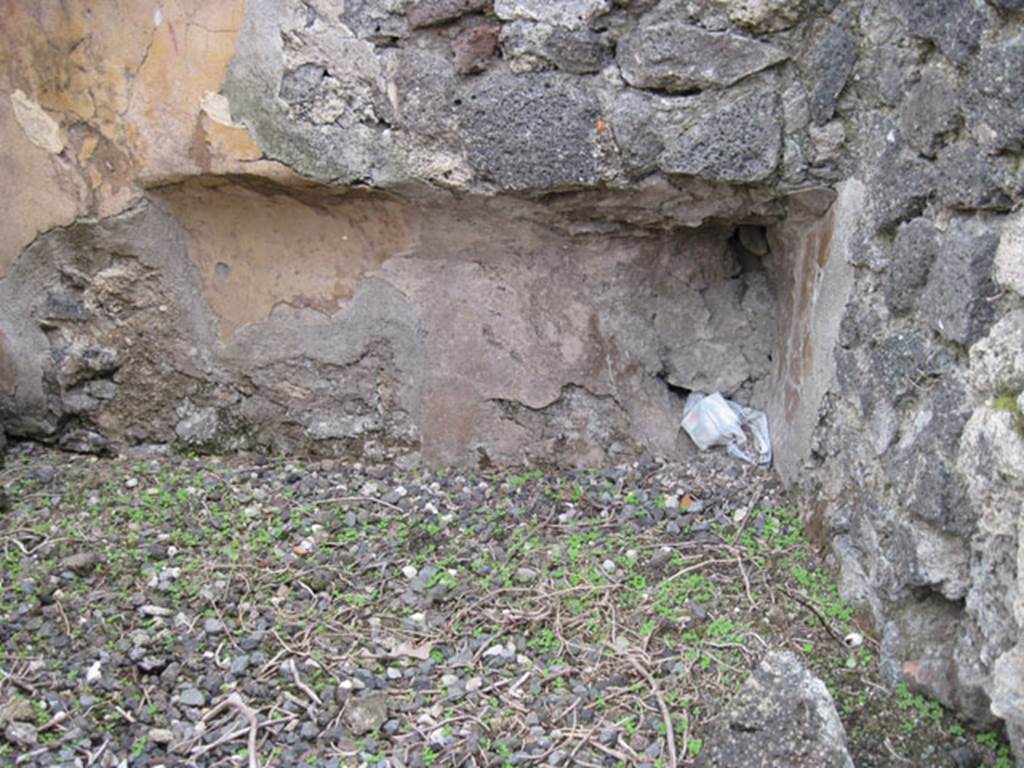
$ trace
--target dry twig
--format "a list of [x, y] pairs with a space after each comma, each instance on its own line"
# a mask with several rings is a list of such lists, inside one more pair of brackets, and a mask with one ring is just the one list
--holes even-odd
[[671, 716], [656, 680], [633, 656], [626, 655], [627, 660], [630, 664], [646, 681], [650, 687], [659, 707], [665, 725], [668, 754], [668, 768], [674, 768], [678, 765], [673, 726]]

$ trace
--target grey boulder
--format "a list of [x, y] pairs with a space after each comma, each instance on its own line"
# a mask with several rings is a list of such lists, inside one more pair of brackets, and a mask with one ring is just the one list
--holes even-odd
[[696, 763], [699, 768], [854, 768], [846, 746], [846, 734], [837, 714], [832, 698], [823, 682], [805, 669], [793, 654], [788, 652], [772, 652], [766, 657], [744, 684], [717, 727], [712, 732]]

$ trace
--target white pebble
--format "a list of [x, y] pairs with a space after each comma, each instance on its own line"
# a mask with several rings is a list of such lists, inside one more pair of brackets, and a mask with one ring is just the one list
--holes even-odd
[[172, 616], [174, 612], [170, 609], [169, 609], [154, 605], [144, 605], [139, 608], [139, 612], [145, 616], [156, 617], [167, 617]]
[[402, 572], [406, 579], [410, 580], [415, 579], [418, 574], [418, 570], [415, 566], [411, 565], [407, 565], [402, 568]]
[[94, 684], [99, 682], [102, 678], [101, 661], [95, 661], [89, 668], [86, 673], [86, 682], [89, 684]]
[[602, 566], [606, 572], [612, 572], [616, 570], [616, 565], [613, 561], [609, 560], [605, 560], [602, 564]]
[[431, 733], [428, 740], [431, 745], [442, 747], [446, 746], [447, 741], [447, 737], [443, 728], [439, 728]]

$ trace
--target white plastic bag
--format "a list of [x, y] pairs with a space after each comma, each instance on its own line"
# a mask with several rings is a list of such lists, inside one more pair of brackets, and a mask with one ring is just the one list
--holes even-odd
[[716, 446], [725, 446], [730, 455], [749, 463], [767, 465], [771, 463], [772, 453], [766, 416], [763, 412], [741, 406], [724, 398], [718, 391], [708, 396], [696, 392], [690, 394], [684, 407], [682, 426], [701, 451]]

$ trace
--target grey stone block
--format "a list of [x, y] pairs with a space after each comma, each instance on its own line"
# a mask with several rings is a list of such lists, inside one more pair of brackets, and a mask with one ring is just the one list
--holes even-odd
[[937, 175], [939, 199], [946, 205], [953, 208], [968, 209], [1008, 210], [1012, 205], [1012, 200], [1005, 190], [1012, 185], [1012, 174], [1004, 159], [990, 156], [973, 143], [961, 142], [942, 148], [937, 161], [938, 171]]
[[939, 256], [932, 268], [927, 287], [921, 301], [921, 312], [934, 330], [947, 339], [968, 347], [983, 336], [993, 321], [995, 309], [991, 301], [996, 292], [992, 276], [994, 259], [999, 242], [999, 232], [989, 224], [977, 218], [955, 220], [941, 242]]
[[767, 768], [854, 768], [846, 747], [846, 735], [831, 696], [823, 682], [801, 666], [794, 654], [787, 652], [774, 652], [767, 655], [743, 686], [709, 737], [696, 762], [699, 768], [748, 768], [755, 765]]
[[934, 42], [946, 57], [957, 64], [966, 64], [979, 48], [982, 36], [991, 24], [991, 15], [982, 4], [973, 0], [896, 0], [895, 4], [903, 14], [909, 33], [913, 36]]
[[409, 22], [403, 13], [406, 0], [346, 0], [343, 4], [340, 20], [360, 38], [379, 44], [390, 44], [396, 40], [409, 36]]
[[846, 85], [857, 59], [857, 42], [849, 28], [849, 19], [844, 19], [830, 27], [815, 47], [812, 59], [812, 73], [814, 84], [810, 102], [811, 116], [816, 125], [822, 125], [828, 122], [834, 115], [839, 97]]
[[677, 93], [694, 92], [713, 87], [728, 87], [753, 74], [786, 60], [789, 55], [780, 49], [753, 39], [730, 33], [709, 31], [673, 17], [665, 18], [652, 14], [642, 20], [635, 30], [620, 41], [617, 51], [617, 60], [625, 80], [634, 87]]
[[874, 194], [870, 207], [873, 221], [877, 230], [882, 231], [890, 229], [901, 223], [921, 214], [927, 202], [935, 190], [935, 170], [931, 163], [905, 150], [897, 145], [889, 145], [874, 163], [870, 171], [872, 182], [879, 189], [885, 189], [885, 194]]
[[1024, 35], [1018, 35], [1004, 41], [985, 46], [970, 68], [967, 85], [964, 91], [964, 106], [968, 126], [976, 140], [993, 149], [1019, 151], [1024, 147], [1024, 111], [1020, 108], [1024, 100], [1024, 46]]
[[494, 12], [501, 20], [512, 20], [523, 19], [561, 26], [572, 29], [584, 26], [592, 19], [611, 10], [612, 4], [611, 0], [562, 0], [556, 3], [549, 0], [496, 0], [494, 4]]
[[457, 121], [453, 112], [453, 103], [456, 97], [456, 77], [451, 62], [432, 52], [408, 48], [400, 51], [396, 58], [393, 79], [397, 98], [396, 122], [399, 127], [429, 138], [456, 134]]
[[699, 122], [676, 139], [667, 144], [658, 161], [659, 167], [668, 174], [693, 176], [720, 181], [745, 183], [763, 181], [771, 177], [778, 167], [781, 156], [783, 132], [778, 95], [770, 92], [752, 91], [700, 114]]
[[886, 303], [892, 313], [899, 315], [907, 314], [916, 307], [921, 290], [925, 287], [930, 270], [938, 254], [940, 232], [929, 219], [918, 218], [900, 226], [896, 236], [893, 251], [893, 255], [884, 289]]
[[666, 142], [683, 131], [689, 116], [695, 108], [694, 99], [681, 97], [677, 98], [666, 98], [628, 89], [618, 96], [611, 113], [611, 127], [619, 149], [624, 168], [630, 175], [641, 176], [656, 170], [660, 155], [665, 149]]
[[555, 67], [566, 72], [584, 74], [599, 72], [612, 61], [612, 46], [607, 37], [588, 28], [574, 29], [527, 21], [515, 21], [504, 25], [501, 31], [501, 45], [503, 57], [508, 60], [513, 71], [527, 71]]
[[407, 17], [410, 25], [414, 28], [419, 28], [452, 21], [466, 14], [481, 11], [487, 7], [489, 0], [417, 0], [407, 12]]
[[895, 456], [885, 463], [892, 482], [901, 490], [906, 511], [947, 533], [964, 533], [971, 528], [971, 513], [964, 503], [963, 492], [954, 475], [960, 439], [970, 411], [970, 400], [959, 372], [949, 359], [947, 371], [936, 386], [928, 387], [922, 399], [925, 403], [920, 422], [924, 424], [908, 443], [901, 445]]
[[471, 167], [483, 178], [506, 190], [567, 188], [593, 185], [599, 178], [597, 120], [602, 112], [596, 97], [573, 79], [551, 74], [503, 75], [480, 80], [462, 92], [458, 112]]
[[992, 6], [1000, 9], [1013, 12], [1024, 11], [1024, 0], [985, 0]]
[[940, 68], [932, 67], [925, 70], [904, 100], [900, 110], [900, 130], [907, 142], [924, 156], [934, 156], [939, 146], [941, 136], [954, 130], [959, 122], [959, 109], [958, 94], [954, 84]]

